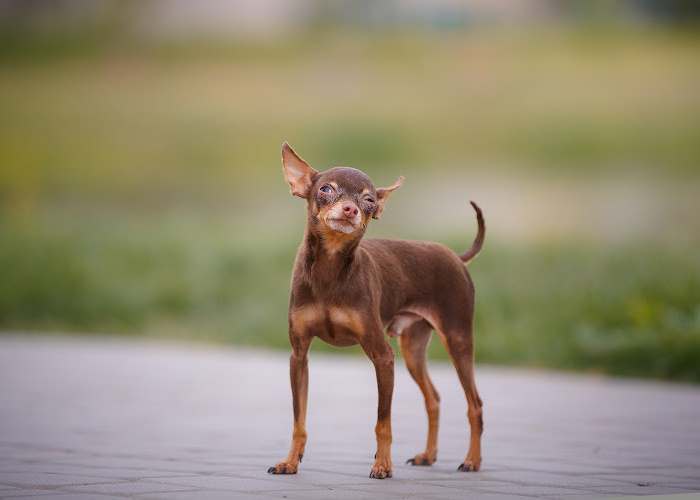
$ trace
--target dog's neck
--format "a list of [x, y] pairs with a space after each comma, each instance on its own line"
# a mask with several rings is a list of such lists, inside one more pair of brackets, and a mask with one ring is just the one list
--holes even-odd
[[338, 283], [349, 273], [356, 256], [356, 252], [362, 236], [353, 237], [332, 231], [321, 233], [307, 226], [304, 238], [304, 257], [303, 264], [306, 275], [316, 284], [324, 286]]

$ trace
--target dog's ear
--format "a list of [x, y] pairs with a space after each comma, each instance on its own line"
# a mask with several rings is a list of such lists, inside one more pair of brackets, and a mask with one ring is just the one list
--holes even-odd
[[405, 178], [401, 175], [392, 185], [384, 188], [379, 188], [376, 190], [377, 198], [377, 206], [373, 215], [373, 219], [379, 219], [384, 208], [386, 201], [392, 192], [399, 188], [402, 184]]
[[282, 162], [284, 175], [286, 180], [290, 186], [292, 195], [302, 198], [308, 198], [313, 179], [318, 172], [301, 159], [286, 141], [282, 146]]

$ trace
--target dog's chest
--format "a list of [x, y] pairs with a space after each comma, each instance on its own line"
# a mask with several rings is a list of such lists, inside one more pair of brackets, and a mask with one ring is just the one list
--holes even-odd
[[332, 345], [341, 347], [354, 345], [358, 343], [365, 330], [363, 316], [360, 311], [346, 306], [328, 305], [320, 303], [309, 304], [290, 310], [290, 316], [292, 327], [295, 333], [313, 335]]

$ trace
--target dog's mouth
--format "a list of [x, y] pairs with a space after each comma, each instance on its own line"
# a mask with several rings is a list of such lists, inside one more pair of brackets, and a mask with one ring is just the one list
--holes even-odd
[[327, 226], [331, 229], [342, 233], [349, 234], [355, 231], [358, 227], [360, 226], [345, 218], [326, 218], [325, 221]]

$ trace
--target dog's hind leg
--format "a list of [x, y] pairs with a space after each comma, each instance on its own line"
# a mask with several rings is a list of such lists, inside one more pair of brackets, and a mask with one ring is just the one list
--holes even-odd
[[437, 444], [439, 413], [439, 404], [440, 398], [428, 374], [426, 359], [426, 350], [432, 334], [432, 327], [427, 321], [421, 320], [404, 329], [399, 337], [399, 345], [409, 373], [419, 387], [423, 395], [428, 418], [428, 427], [427, 442], [425, 451], [408, 460], [407, 463], [414, 465], [432, 465], [437, 459]]
[[467, 415], [470, 426], [470, 443], [468, 452], [463, 462], [459, 465], [458, 470], [463, 471], [478, 471], [481, 465], [481, 436], [483, 431], [482, 402], [477, 390], [474, 373], [474, 352], [472, 328], [470, 323], [468, 329], [453, 331], [449, 334], [442, 337], [443, 342], [446, 346], [457, 372], [466, 396], [468, 407]]

